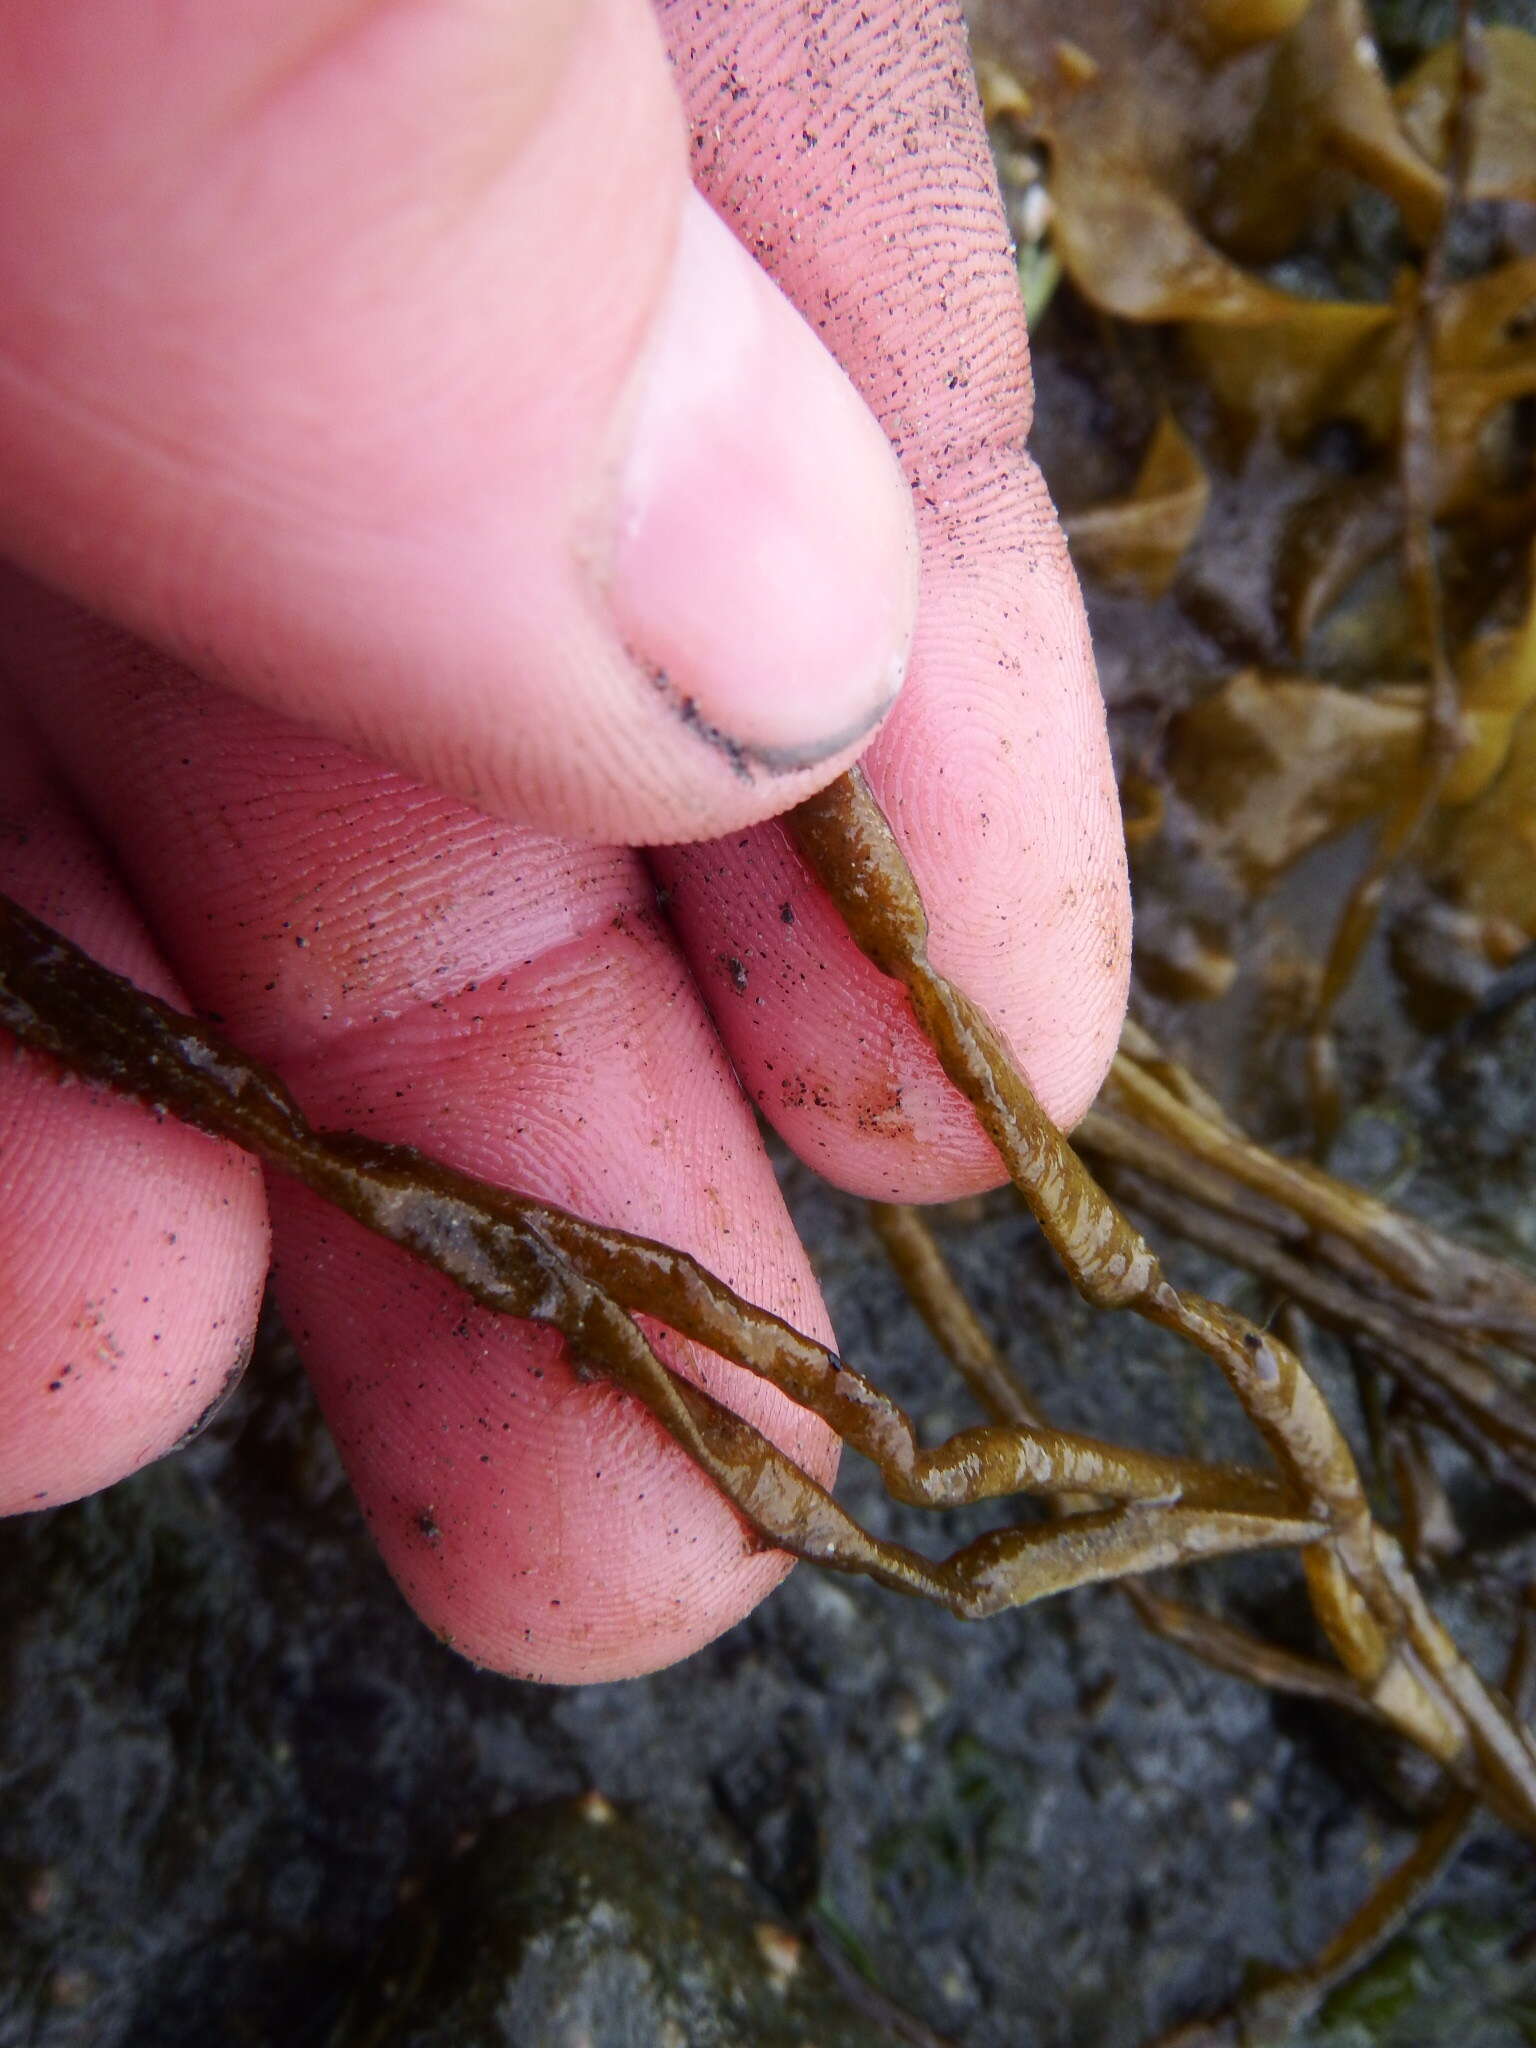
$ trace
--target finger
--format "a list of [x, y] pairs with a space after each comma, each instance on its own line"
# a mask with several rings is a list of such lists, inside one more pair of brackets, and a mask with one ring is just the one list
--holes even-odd
[[[825, 1337], [825, 1314], [742, 1099], [633, 854], [557, 843], [493, 821], [143, 655], [51, 602], [28, 613], [34, 676], [50, 678], [47, 725], [134, 879], [167, 950], [238, 1041], [277, 1063], [313, 1117], [419, 1146], [484, 1176], [692, 1251], [744, 1293]], [[471, 1307], [443, 1278], [277, 1179], [272, 1184], [278, 1294], [385, 1559], [423, 1618], [478, 1660], [518, 1674], [572, 1682], [651, 1670], [697, 1648], [750, 1609], [786, 1570], [628, 1396], [577, 1379], [552, 1334]], [[836, 1460], [827, 1431], [765, 1384], [695, 1348], [661, 1337], [670, 1358], [825, 1478]]]
[[[1030, 391], [1022, 309], [956, 3], [915, 13], [897, 0], [847, 10], [735, 9], [722, 0], [689, 0], [664, 14], [695, 132], [694, 174], [712, 201], [824, 335], [891, 434], [916, 494], [924, 593], [907, 688], [863, 763], [908, 855], [931, 914], [933, 960], [976, 998], [1003, 1031], [1051, 1114], [1071, 1124], [1091, 1100], [1114, 1048], [1126, 992], [1129, 929], [1128, 890], [1103, 714], [1078, 593], [1041, 478], [1025, 450]], [[997, 1157], [919, 1039], [903, 998], [853, 951], [775, 826], [658, 859], [688, 956], [750, 1093], [799, 1152], [831, 1177], [863, 1193], [920, 1200], [956, 1195], [1002, 1179]]]
[[0, 548], [62, 588], [248, 694], [503, 816], [588, 838], [633, 841], [696, 836], [770, 813], [832, 777], [887, 708], [903, 672], [916, 591], [910, 499], [883, 436], [825, 349], [688, 187], [685, 128], [646, 0], [464, 7], [419, 0], [289, 0], [257, 9], [113, 0], [23, 0], [0, 16], [0, 69], [22, 79], [0, 139]]
[[[0, 1515], [68, 1501], [111, 1483], [161, 1455], [202, 1421], [241, 1373], [253, 1338], [267, 1262], [267, 1227], [258, 1172], [240, 1153], [140, 1108], [67, 1083], [53, 1061], [9, 1045], [0, 1031]], [[111, 966], [173, 1001], [179, 992], [77, 813], [44, 771], [33, 740], [17, 720], [0, 671], [0, 887]]]

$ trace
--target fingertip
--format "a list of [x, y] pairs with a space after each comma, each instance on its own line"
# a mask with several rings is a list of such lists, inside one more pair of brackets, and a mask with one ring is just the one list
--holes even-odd
[[[935, 578], [920, 621], [911, 684], [865, 759], [865, 772], [901, 843], [928, 911], [930, 958], [996, 1025], [1050, 1117], [1069, 1129], [1091, 1104], [1115, 1051], [1129, 980], [1130, 903], [1124, 847], [1105, 724], [1082, 608], [1057, 537], [1047, 528], [1015, 534], [1014, 548]], [[860, 954], [827, 895], [812, 880], [779, 824], [654, 856], [683, 945], [750, 1096], [796, 1151], [828, 1179], [866, 1198], [921, 1202], [955, 1199], [1002, 1184], [1006, 1170], [966, 1101], [945, 1077], [901, 987]]]
[[894, 700], [905, 674], [916, 611], [918, 547], [911, 496], [889, 443], [848, 378], [801, 317], [697, 194], [685, 199], [671, 271], [643, 357], [619, 483], [619, 531], [610, 594], [622, 639], [647, 675], [740, 766], [777, 773], [839, 762], [865, 741]]
[[[442, 1276], [421, 1271], [300, 1193], [276, 1206], [279, 1294], [381, 1555], [409, 1605], [436, 1635], [475, 1663], [524, 1680], [569, 1685], [640, 1677], [692, 1655], [756, 1606], [783, 1579], [793, 1560], [763, 1545], [637, 1402], [602, 1380], [575, 1373], [559, 1336], [468, 1305]], [[732, 1405], [790, 1444], [810, 1469], [831, 1478], [825, 1436], [761, 1383], [739, 1374]], [[662, 1337], [658, 1342], [679, 1370], [721, 1383], [722, 1363]]]
[[[76, 1084], [46, 1057], [10, 1047], [0, 1061], [0, 1514], [53, 1505], [107, 1486], [173, 1448], [221, 1400], [249, 1356], [267, 1263], [266, 1213], [259, 1171], [245, 1155], [137, 1105]], [[0, 887], [118, 970], [174, 999], [175, 988], [95, 848], [41, 770], [27, 736], [8, 724], [0, 752], [0, 797], [10, 831], [0, 841]]]
[[1114, 1055], [1130, 985], [1131, 903], [1125, 843], [1103, 700], [1081, 593], [1037, 470], [1026, 461], [1015, 481], [1013, 519], [996, 521], [996, 539], [1014, 542], [985, 559], [952, 568], [933, 590], [916, 659], [919, 687], [903, 700], [872, 749], [865, 769], [900, 838], [928, 907], [932, 963], [987, 1010], [1051, 1120], [1069, 1130], [1092, 1104]]
[[[40, 68], [41, 112], [17, 124], [0, 193], [0, 543], [32, 573], [213, 679], [503, 818], [598, 843], [647, 843], [739, 828], [807, 795], [852, 760], [899, 686], [912, 626], [916, 551], [910, 495], [879, 427], [820, 339], [689, 186], [685, 123], [652, 11], [644, 0], [589, 0], [553, 39], [538, 25], [562, 9], [407, 6], [270, 11], [281, 62], [238, 9], [168, 40], [144, 10], [114, 0], [99, 39], [67, 35]], [[122, 72], [154, 65], [154, 95], [121, 92]]]
[[[381, 1551], [407, 1598], [430, 1627], [476, 1661], [524, 1678], [574, 1684], [642, 1675], [695, 1652], [756, 1606], [788, 1570], [634, 1396], [575, 1368], [555, 1333], [469, 1305], [450, 1283], [297, 1190], [276, 1190], [277, 1292]], [[685, 979], [635, 910], [612, 932], [400, 1019], [388, 1035], [354, 1031], [299, 1063], [292, 1077], [308, 1110], [325, 1120], [407, 1141], [578, 1212], [691, 1250], [745, 1294], [827, 1339], [825, 1313], [751, 1127]], [[838, 1450], [830, 1430], [763, 1379], [646, 1324], [661, 1357], [751, 1422], [821, 1482], [831, 1482]]]

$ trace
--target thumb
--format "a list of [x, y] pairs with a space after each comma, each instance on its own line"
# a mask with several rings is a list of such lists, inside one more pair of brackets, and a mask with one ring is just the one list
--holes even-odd
[[199, 0], [18, 0], [0, 13], [0, 67], [18, 84], [0, 132], [0, 551], [208, 674], [497, 813], [568, 835], [651, 842], [715, 834], [777, 811], [831, 778], [858, 750], [899, 686], [916, 602], [910, 498], [879, 428], [811, 330], [688, 186], [685, 124], [645, 1], [264, 0], [209, 8]]

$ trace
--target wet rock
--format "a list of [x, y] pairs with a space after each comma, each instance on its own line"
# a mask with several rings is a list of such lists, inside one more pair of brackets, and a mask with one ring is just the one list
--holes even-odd
[[813, 1948], [774, 1917], [768, 1901], [729, 1871], [705, 1864], [697, 1849], [619, 1812], [597, 1794], [497, 1823], [387, 1936], [373, 1974], [334, 2035], [332, 2048], [668, 2048], [889, 2048], [887, 2027], [854, 2010]]

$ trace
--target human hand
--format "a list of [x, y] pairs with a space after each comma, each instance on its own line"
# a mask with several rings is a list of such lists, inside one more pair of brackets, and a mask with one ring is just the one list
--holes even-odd
[[[657, 19], [639, 0], [484, 7], [407, 0], [208, 9], [29, 0], [0, 20], [0, 62], [25, 83], [0, 143], [0, 546], [17, 566], [0, 596], [0, 884], [121, 972], [214, 1014], [322, 1120], [409, 1142], [560, 1205], [687, 1247], [741, 1291], [821, 1336], [826, 1316], [756, 1136], [749, 1101], [831, 1179], [891, 1199], [953, 1197], [1003, 1176], [891, 986], [862, 961], [770, 819], [848, 765], [908, 675], [864, 762], [929, 901], [935, 958], [1003, 1027], [1051, 1113], [1072, 1120], [1097, 1088], [1123, 1008], [1128, 916], [1113, 785], [1080, 605], [1047, 499], [1023, 448], [1029, 397], [1023, 322], [957, 13], [888, 0], [861, 9], [673, 4]], [[728, 1627], [783, 1575], [696, 1470], [617, 1392], [574, 1379], [552, 1334], [468, 1308], [444, 1281], [209, 1139], [77, 1089], [25, 1056], [0, 1073], [0, 1512], [72, 1499], [145, 1464], [193, 1427], [248, 1351], [272, 1233], [278, 1294], [385, 1559], [427, 1623], [499, 1669], [569, 1682], [655, 1669]], [[823, 1477], [835, 1450], [822, 1426], [739, 1369], [666, 1339], [668, 1354]], [[688, 187], [691, 178], [811, 324], [796, 317]]]

